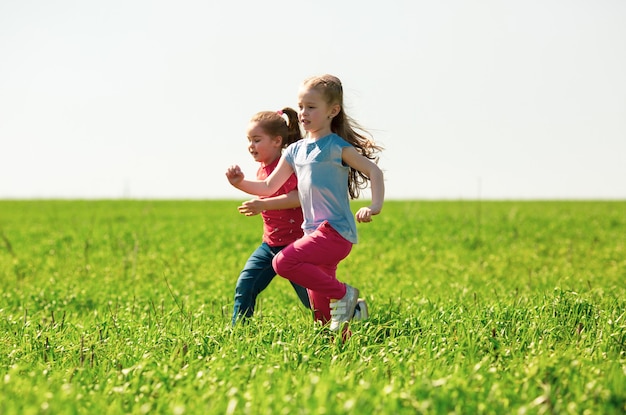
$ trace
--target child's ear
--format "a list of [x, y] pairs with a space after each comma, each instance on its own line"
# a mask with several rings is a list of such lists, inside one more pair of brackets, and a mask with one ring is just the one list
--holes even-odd
[[341, 110], [341, 106], [338, 104], [336, 104], [332, 106], [331, 113], [331, 117], [333, 117], [333, 118], [339, 114]]
[[273, 141], [277, 146], [282, 147], [283, 143], [283, 137], [279, 135], [273, 138]]

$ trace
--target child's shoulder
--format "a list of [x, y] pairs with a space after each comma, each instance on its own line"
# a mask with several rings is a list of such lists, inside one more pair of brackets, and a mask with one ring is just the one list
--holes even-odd
[[332, 133], [332, 134], [328, 136], [329, 140], [334, 144], [344, 147], [352, 146], [352, 144], [351, 144], [342, 137], [335, 133]]

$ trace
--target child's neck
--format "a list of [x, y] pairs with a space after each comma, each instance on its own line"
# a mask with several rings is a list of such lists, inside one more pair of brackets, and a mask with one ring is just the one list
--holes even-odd
[[330, 126], [326, 127], [328, 128], [323, 128], [313, 132], [310, 131], [308, 135], [310, 136], [308, 137], [314, 140], [317, 140], [326, 136], [332, 133]]
[[280, 158], [280, 154], [276, 155], [276, 156], [265, 161], [261, 161], [262, 166], [268, 166], [270, 165]]

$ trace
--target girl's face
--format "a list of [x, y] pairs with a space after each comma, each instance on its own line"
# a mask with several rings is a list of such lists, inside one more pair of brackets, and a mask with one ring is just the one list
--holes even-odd
[[249, 141], [249, 146], [248, 148], [255, 161], [262, 163], [265, 165], [271, 164], [275, 160], [280, 157], [282, 150], [282, 137], [278, 136], [273, 137], [267, 134], [257, 121], [254, 121], [249, 124], [247, 132], [247, 137]]
[[321, 138], [331, 133], [331, 123], [332, 119], [339, 111], [339, 105], [328, 105], [319, 91], [304, 86], [300, 91], [298, 99], [299, 111], [299, 119], [304, 129], [311, 138]]

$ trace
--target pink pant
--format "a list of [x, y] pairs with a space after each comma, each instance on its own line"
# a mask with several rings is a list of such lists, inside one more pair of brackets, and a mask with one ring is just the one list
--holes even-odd
[[345, 295], [346, 291], [345, 285], [336, 279], [337, 264], [350, 253], [353, 244], [344, 238], [325, 221], [313, 232], [292, 243], [275, 256], [273, 260], [273, 266], [277, 274], [291, 281], [308, 289], [312, 307], [315, 312], [315, 319], [326, 323], [330, 318], [330, 299], [340, 299]]

